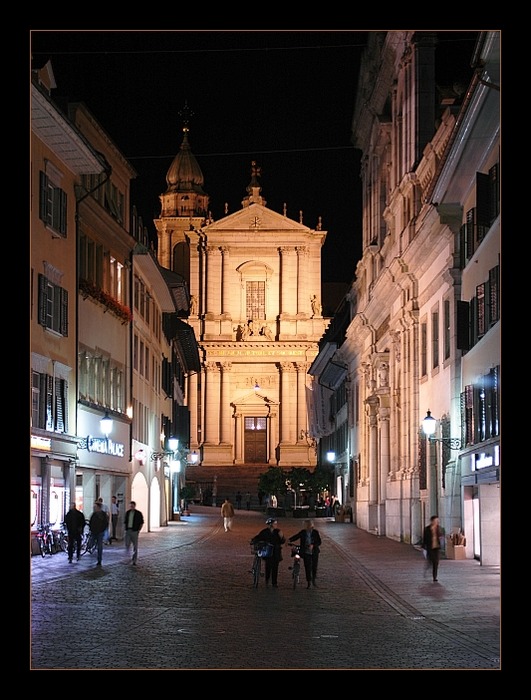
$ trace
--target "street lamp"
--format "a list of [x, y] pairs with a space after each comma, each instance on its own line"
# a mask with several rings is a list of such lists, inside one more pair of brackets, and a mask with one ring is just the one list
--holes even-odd
[[113, 420], [109, 414], [108, 410], [106, 410], [104, 415], [100, 421], [100, 427], [103, 434], [104, 434], [107, 438], [112, 431], [113, 425]]
[[172, 459], [171, 460], [170, 466], [172, 481], [172, 511], [174, 520], [178, 520], [180, 512], [180, 478], [181, 464], [180, 459], [175, 459], [175, 454], [178, 450], [179, 442], [178, 438], [170, 437], [168, 440], [168, 446], [171, 452]]
[[434, 438], [437, 423], [436, 419], [431, 416], [431, 411], [427, 409], [427, 414], [422, 423], [423, 432], [427, 437], [430, 442], [441, 442], [450, 449], [455, 450], [461, 450], [461, 441], [457, 438]]

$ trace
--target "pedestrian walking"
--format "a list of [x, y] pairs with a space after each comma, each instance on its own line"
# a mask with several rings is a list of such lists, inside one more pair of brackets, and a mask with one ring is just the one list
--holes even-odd
[[129, 555], [131, 544], [133, 547], [132, 564], [136, 566], [138, 554], [138, 545], [139, 533], [144, 523], [144, 518], [142, 512], [136, 509], [136, 501], [130, 501], [130, 507], [126, 512], [124, 521], [125, 531], [125, 545], [127, 554]]
[[232, 530], [233, 520], [235, 511], [233, 505], [227, 497], [221, 507], [221, 515], [223, 519], [224, 528], [225, 532]]
[[289, 538], [289, 543], [299, 540], [304, 564], [307, 583], [307, 589], [312, 585], [316, 587], [316, 581], [321, 541], [320, 533], [314, 528], [311, 520], [304, 520], [305, 527], [297, 533]]
[[251, 504], [251, 493], [249, 492], [247, 492], [245, 497], [246, 505], [246, 509], [249, 510], [250, 510]]
[[239, 509], [241, 508], [242, 496], [241, 492], [238, 489], [238, 492], [236, 494], [236, 505], [237, 509]]
[[108, 540], [108, 544], [112, 544], [112, 541], [117, 541], [117, 527], [119, 516], [119, 505], [116, 496], [112, 496], [111, 501], [111, 519], [112, 533]]
[[[103, 499], [104, 498], [100, 497], [96, 500], [101, 504], [102, 510], [103, 512], [107, 514], [108, 524], [110, 521], [110, 511], [108, 505], [104, 503]], [[110, 544], [109, 537], [109, 529], [108, 526], [104, 534], [104, 543], [106, 544]]]
[[422, 546], [426, 553], [426, 572], [431, 565], [433, 581], [438, 582], [438, 568], [440, 559], [441, 541], [443, 534], [439, 524], [438, 516], [432, 515], [430, 519], [430, 523], [424, 528], [423, 535]]
[[109, 524], [109, 518], [108, 513], [105, 513], [102, 508], [102, 502], [99, 500], [95, 502], [95, 508], [89, 520], [89, 526], [90, 532], [96, 542], [97, 548], [97, 565], [102, 566], [102, 559], [104, 536]]
[[251, 543], [254, 544], [258, 542], [267, 542], [273, 546], [272, 556], [264, 558], [265, 564], [265, 581], [267, 587], [271, 578], [272, 587], [278, 587], [278, 573], [279, 565], [282, 560], [282, 546], [285, 542], [285, 538], [281, 530], [277, 527], [278, 521], [273, 518], [268, 518], [266, 522], [267, 527], [261, 530], [256, 536], [252, 538]]
[[79, 562], [81, 554], [82, 537], [85, 525], [85, 517], [83, 512], [77, 509], [75, 502], [72, 502], [70, 510], [65, 514], [65, 523], [68, 534], [68, 547], [67, 551], [69, 564], [73, 562], [73, 557], [74, 547], [76, 548], [77, 560]]

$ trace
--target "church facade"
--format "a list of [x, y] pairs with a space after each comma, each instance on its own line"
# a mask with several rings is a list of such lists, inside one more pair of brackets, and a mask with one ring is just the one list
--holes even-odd
[[190, 450], [199, 454], [202, 469], [215, 468], [218, 479], [223, 470], [234, 466], [251, 468], [277, 466], [287, 470], [296, 467], [314, 468], [316, 464], [315, 442], [310, 437], [306, 396], [311, 378], [307, 373], [318, 352], [318, 343], [330, 322], [321, 315], [321, 250], [327, 234], [319, 225], [314, 229], [267, 208], [260, 183], [260, 169], [253, 161], [250, 182], [240, 210], [214, 222], [208, 211], [208, 197], [203, 190], [203, 175], [188, 143], [188, 130], [185, 125], [182, 146], [167, 174], [167, 190], [161, 197], [161, 215], [155, 222], [158, 237], [157, 256], [160, 264], [180, 274], [188, 281], [191, 297], [190, 315], [187, 320], [194, 330], [199, 347], [201, 371], [188, 376], [186, 400], [190, 413]]

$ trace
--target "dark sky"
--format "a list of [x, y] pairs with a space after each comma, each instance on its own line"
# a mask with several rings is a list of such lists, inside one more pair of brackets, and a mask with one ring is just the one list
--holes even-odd
[[[262, 169], [262, 195], [270, 208], [281, 213], [286, 202], [288, 216], [298, 221], [302, 209], [304, 224], [315, 228], [321, 215], [323, 229], [329, 232], [322, 253], [322, 282], [350, 282], [361, 253], [360, 153], [351, 146], [350, 135], [361, 51], [365, 45], [368, 32], [331, 30], [211, 31], [194, 30], [172, 31], [34, 30], [30, 32], [30, 52], [35, 59], [50, 58], [58, 87], [52, 96], [85, 103], [139, 175], [133, 185], [133, 200], [150, 232], [155, 232], [152, 220], [160, 215], [159, 195], [166, 189], [165, 175], [182, 142], [182, 120], [179, 113], [187, 102], [191, 111], [189, 142], [202, 170], [214, 220], [223, 218], [225, 201], [231, 213], [239, 209], [250, 180], [251, 161], [255, 159]], [[465, 52], [471, 56], [474, 44], [469, 41]]]

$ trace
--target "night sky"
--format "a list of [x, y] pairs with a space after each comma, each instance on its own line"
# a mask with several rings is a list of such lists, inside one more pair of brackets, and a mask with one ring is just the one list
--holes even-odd
[[[210, 197], [210, 209], [215, 220], [223, 217], [227, 202], [229, 214], [240, 209], [249, 181], [252, 159], [262, 168], [261, 186], [266, 206], [281, 213], [286, 202], [288, 217], [298, 221], [302, 209], [304, 225], [315, 228], [321, 215], [323, 229], [329, 232], [322, 253], [322, 282], [351, 282], [361, 253], [361, 223], [360, 152], [351, 147], [350, 134], [361, 51], [365, 47], [368, 32], [330, 30], [212, 31], [194, 30], [172, 31], [34, 30], [30, 32], [30, 53], [35, 60], [51, 59], [57, 86], [52, 97], [84, 102], [138, 174], [132, 186], [132, 199], [154, 239], [155, 229], [152, 220], [160, 215], [159, 195], [166, 191], [165, 175], [182, 142], [182, 110], [186, 102], [193, 114], [189, 122], [189, 143], [205, 177], [204, 190]], [[471, 58], [475, 43], [470, 40], [459, 42]]]

